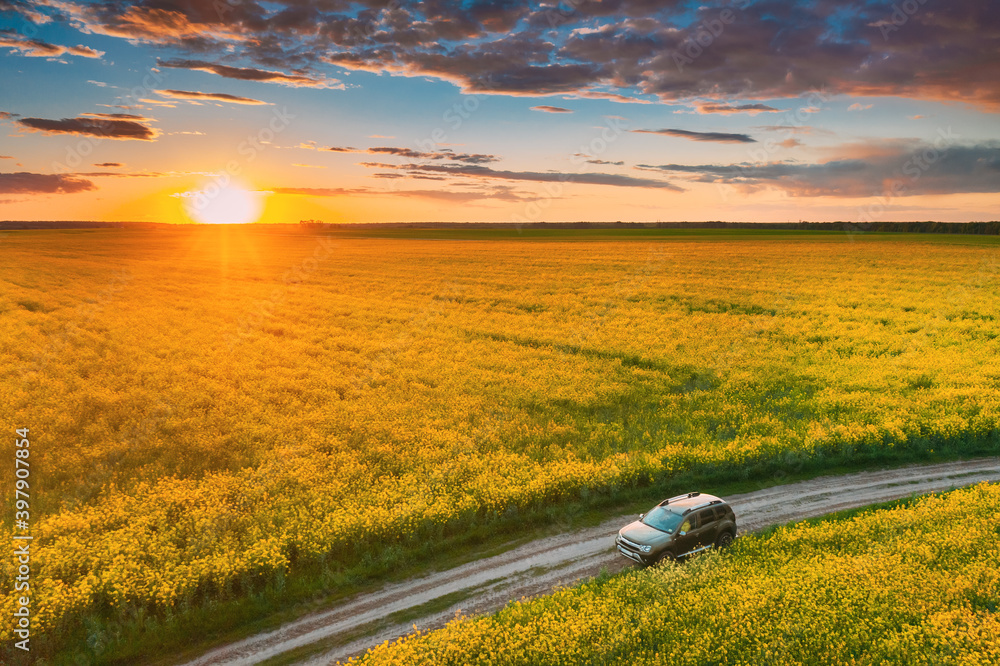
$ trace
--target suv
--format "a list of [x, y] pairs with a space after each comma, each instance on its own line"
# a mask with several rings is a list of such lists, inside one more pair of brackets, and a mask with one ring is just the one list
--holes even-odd
[[737, 530], [735, 515], [728, 503], [715, 496], [693, 492], [665, 500], [651, 510], [620, 530], [616, 539], [616, 545], [620, 554], [644, 566], [649, 566], [665, 560], [674, 560], [700, 552], [712, 547], [723, 548], [731, 544], [736, 536]]

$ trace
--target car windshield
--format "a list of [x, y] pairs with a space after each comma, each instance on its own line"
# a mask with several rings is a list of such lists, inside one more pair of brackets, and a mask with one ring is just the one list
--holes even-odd
[[657, 506], [644, 516], [641, 521], [644, 524], [669, 534], [672, 534], [682, 522], [683, 516], [676, 513], [665, 507]]

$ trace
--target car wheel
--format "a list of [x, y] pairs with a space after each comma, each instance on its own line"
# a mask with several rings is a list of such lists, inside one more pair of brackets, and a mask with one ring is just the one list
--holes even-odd
[[722, 549], [726, 548], [732, 544], [734, 537], [732, 532], [724, 532], [720, 534], [715, 543], [715, 547], [718, 549]]
[[676, 561], [676, 557], [673, 553], [668, 551], [662, 554], [657, 560], [656, 564], [667, 563]]

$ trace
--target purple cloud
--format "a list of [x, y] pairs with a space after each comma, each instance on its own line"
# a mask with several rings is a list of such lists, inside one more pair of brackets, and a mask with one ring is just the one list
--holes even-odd
[[0, 173], [0, 194], [67, 194], [88, 191], [98, 189], [92, 182], [74, 175], [41, 174], [24, 172], [17, 172], [13, 173]]

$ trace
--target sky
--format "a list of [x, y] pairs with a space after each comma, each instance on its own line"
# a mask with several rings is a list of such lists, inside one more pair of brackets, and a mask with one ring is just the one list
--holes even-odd
[[1000, 3], [968, 0], [816, 0], [807, 2], [640, 0], [565, 0], [561, 2], [348, 0], [210, 0], [158, 1], [0, 0], [0, 219], [142, 221], [181, 223], [414, 222], [703, 221], [979, 221], [1000, 219]]

